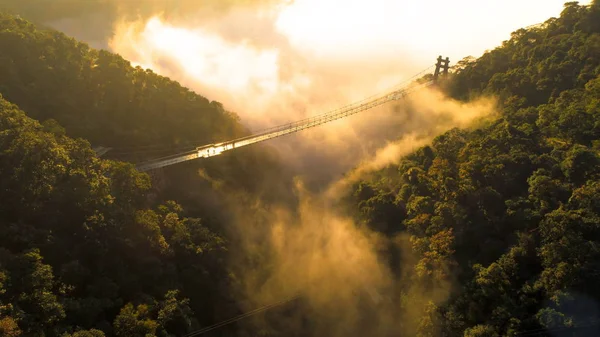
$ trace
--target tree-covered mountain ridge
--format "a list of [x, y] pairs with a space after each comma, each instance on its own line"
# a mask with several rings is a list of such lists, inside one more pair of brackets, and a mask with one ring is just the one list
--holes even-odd
[[[87, 139], [94, 147], [113, 147], [104, 157], [131, 162], [138, 162], [192, 149], [200, 145], [223, 141], [249, 134], [240, 122], [237, 115], [224, 109], [222, 104], [208, 99], [182, 86], [177, 82], [146, 69], [131, 66], [130, 62], [117, 55], [104, 50], [96, 50], [55, 30], [37, 27], [28, 21], [17, 16], [0, 13], [0, 78], [4, 79], [0, 85], [0, 92], [5, 99], [17, 105], [31, 117], [45, 123], [58, 122], [70, 137]], [[251, 190], [256, 188], [273, 171], [265, 167], [261, 170], [253, 170], [254, 161], [264, 161], [276, 167], [274, 156], [264, 150], [242, 149], [242, 155], [224, 157], [205, 165], [195, 162], [168, 169], [168, 176], [174, 177], [199, 168], [207, 169], [211, 175]], [[185, 193], [186, 183], [172, 182], [177, 193]], [[255, 180], [234, 178], [254, 174]]]
[[551, 19], [539, 26], [515, 31], [507, 42], [477, 59], [467, 58], [460, 62], [444, 87], [450, 96], [463, 100], [484, 95], [500, 96], [502, 116], [491, 124], [472, 131], [454, 129], [436, 138], [433, 143], [404, 158], [400, 164], [380, 171], [354, 187], [353, 200], [359, 218], [374, 229], [393, 235], [404, 233], [410, 235], [411, 250], [421, 258], [411, 266], [414, 281], [432, 287], [445, 282], [453, 282], [453, 291], [446, 301], [432, 304], [420, 322], [419, 336], [515, 336], [534, 331], [547, 336], [577, 331], [586, 336], [599, 335], [598, 319], [600, 312], [600, 202], [600, 1], [596, 0], [586, 7], [574, 2], [567, 3], [560, 17]]
[[3, 14], [0, 18], [2, 27], [1, 37], [2, 49], [0, 75], [5, 81], [1, 89], [4, 97], [24, 109], [31, 117], [42, 121], [52, 118], [65, 127], [69, 136], [86, 138], [94, 145], [114, 146], [121, 148], [160, 143], [165, 144], [176, 144], [190, 140], [207, 143], [245, 133], [236, 116], [224, 110], [222, 104], [207, 99], [193, 92], [176, 82], [140, 67], [132, 67], [130, 62], [117, 55], [104, 50], [95, 50], [57, 31], [39, 28], [27, 21], [14, 16]]

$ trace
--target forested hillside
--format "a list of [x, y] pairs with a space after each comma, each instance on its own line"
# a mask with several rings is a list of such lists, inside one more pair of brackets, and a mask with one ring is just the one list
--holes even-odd
[[17, 336], [20, 330], [25, 336], [55, 336], [76, 329], [102, 329], [111, 335], [130, 336], [161, 332], [168, 328], [171, 333], [181, 333], [198, 324], [196, 318], [212, 323], [214, 313], [223, 310], [213, 306], [227, 298], [227, 273], [223, 264], [224, 240], [203, 226], [201, 220], [180, 217], [181, 207], [172, 201], [154, 208], [147, 207], [144, 195], [150, 186], [148, 176], [139, 173], [129, 164], [98, 160], [86, 141], [77, 141], [48, 129], [28, 117], [14, 105], [0, 98], [0, 241], [0, 335]]
[[453, 283], [453, 290], [447, 302], [432, 304], [420, 320], [420, 336], [431, 336], [443, 332], [444, 336], [514, 336], [527, 331], [556, 331], [560, 328], [592, 326], [584, 336], [599, 335], [598, 320], [600, 313], [600, 194], [600, 1], [595, 0], [590, 7], [567, 2], [560, 18], [550, 20], [540, 27], [517, 31], [501, 46], [476, 60], [466, 58], [446, 84], [446, 90], [453, 96], [464, 100], [482, 95], [501, 96], [503, 117], [477, 130], [452, 130], [436, 138], [432, 145], [422, 148], [404, 159], [400, 165], [377, 172], [372, 179], [356, 184], [353, 196], [359, 217], [373, 228], [390, 234], [405, 233], [410, 234], [411, 250], [420, 257], [411, 267], [413, 280], [432, 289], [447, 282]]
[[[113, 159], [135, 162], [203, 144], [235, 137], [246, 133], [234, 114], [225, 111], [220, 103], [210, 101], [166, 78], [130, 65], [128, 61], [106, 51], [97, 51], [56, 31], [39, 29], [24, 19], [0, 13], [0, 220], [0, 336], [56, 336], [71, 333], [80, 336], [128, 336], [175, 335], [228, 318], [239, 312], [231, 285], [233, 276], [227, 265], [227, 209], [223, 209], [222, 193], [252, 193], [257, 199], [285, 201], [278, 189], [268, 186], [285, 186], [286, 174], [273, 154], [263, 147], [242, 149], [233, 156], [225, 154], [209, 162], [196, 161], [169, 168], [157, 176], [153, 187], [148, 175], [137, 172], [132, 164], [97, 158], [91, 146], [115, 146]], [[197, 173], [200, 168], [220, 182], [217, 189]], [[77, 330], [96, 330], [87, 334]], [[183, 207], [169, 200], [175, 198]]]
[[28, 21], [9, 16], [1, 16], [2, 33], [0, 40], [0, 76], [3, 80], [1, 91], [6, 99], [19, 105], [33, 118], [40, 120], [52, 118], [58, 121], [71, 137], [85, 137], [94, 145], [128, 147], [151, 144], [175, 145], [192, 140], [202, 144], [242, 134], [241, 126], [237, 122], [236, 117], [224, 110], [221, 104], [209, 100], [194, 93], [175, 82], [146, 70], [131, 67], [130, 63], [117, 55], [104, 51], [97, 51], [56, 31], [38, 29]]

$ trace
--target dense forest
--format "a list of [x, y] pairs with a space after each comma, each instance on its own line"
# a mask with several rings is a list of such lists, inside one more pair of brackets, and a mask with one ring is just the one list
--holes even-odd
[[[0, 269], [0, 336], [178, 336], [240, 313], [233, 290], [236, 276], [226, 263], [236, 240], [227, 230], [228, 213], [223, 193], [249, 194], [272, 203], [293, 203], [295, 197], [286, 189], [293, 181], [273, 152], [264, 146], [247, 148], [212, 159], [176, 165], [151, 176], [137, 172], [130, 163], [247, 133], [234, 113], [162, 76], [131, 66], [127, 60], [106, 51], [97, 51], [56, 31], [41, 28], [17, 16], [0, 13]], [[420, 257], [403, 272], [411, 281], [433, 289], [442, 284], [453, 284], [447, 299], [429, 304], [418, 320], [418, 330], [407, 335], [432, 336], [516, 336], [524, 333], [596, 328], [600, 314], [600, 201], [600, 56], [600, 0], [594, 0], [589, 7], [567, 2], [561, 16], [534, 28], [518, 30], [501, 46], [479, 58], [462, 60], [441, 88], [451, 97], [466, 101], [485, 95], [500, 98], [502, 116], [474, 130], [453, 129], [403, 159], [399, 165], [390, 166], [353, 185], [345, 207], [362, 223], [391, 238], [408, 234], [411, 252]], [[100, 146], [118, 148], [99, 159], [92, 148]], [[217, 186], [197, 177], [199, 169], [220, 182]], [[291, 335], [271, 329], [269, 336]]]
[[[150, 209], [144, 207], [144, 194], [150, 186], [148, 176], [140, 174], [129, 164], [98, 160], [86, 141], [72, 139], [29, 118], [14, 105], [0, 98], [0, 122], [2, 126], [0, 159], [1, 189], [0, 307], [1, 311], [0, 330], [10, 336], [18, 335], [19, 329], [26, 335], [56, 335], [60, 332], [69, 332], [72, 326], [97, 328], [122, 336], [159, 332], [173, 324], [171, 332], [183, 331], [195, 324], [187, 300], [180, 298], [180, 288], [191, 287], [196, 295], [206, 299], [220, 286], [214, 280], [224, 281], [226, 277], [219, 261], [223, 250], [222, 239], [202, 225], [200, 220], [179, 217], [180, 206], [172, 202]], [[135, 306], [130, 302], [135, 299], [145, 301]], [[78, 336], [98, 335], [92, 331], [89, 335], [79, 331]]]
[[[78, 330], [97, 329], [90, 335], [111, 335], [122, 336], [179, 334], [238, 314], [229, 286], [232, 276], [225, 263], [227, 252], [225, 236], [228, 215], [222, 195], [229, 193], [252, 193], [267, 200], [287, 201], [289, 193], [282, 194], [286, 173], [268, 148], [245, 148], [233, 155], [225, 154], [209, 162], [192, 162], [172, 167], [151, 176], [137, 172], [132, 163], [191, 148], [195, 145], [228, 139], [247, 133], [235, 114], [225, 111], [222, 104], [207, 99], [164, 77], [131, 65], [121, 57], [103, 50], [94, 50], [54, 30], [40, 28], [20, 17], [0, 13], [0, 160], [1, 190], [0, 195], [0, 335], [55, 336], [73, 332], [80, 337], [89, 335]], [[100, 160], [91, 149], [98, 146], [116, 147]], [[199, 169], [220, 184], [197, 178]]]
[[446, 281], [454, 281], [456, 285], [449, 299], [443, 303], [433, 303], [422, 318], [419, 336], [475, 336], [514, 336], [524, 332], [562, 331], [559, 328], [592, 326], [585, 336], [599, 335], [597, 324], [600, 316], [600, 177], [600, 1], [595, 0], [589, 7], [567, 2], [560, 18], [549, 20], [539, 27], [518, 30], [501, 46], [477, 59], [463, 59], [444, 88], [453, 97], [464, 100], [483, 95], [493, 95], [502, 98], [502, 117], [476, 130], [452, 130], [436, 138], [433, 143], [406, 157], [400, 165], [386, 168], [354, 186], [353, 200], [359, 217], [372, 228], [390, 235], [409, 233], [412, 251], [421, 257], [413, 266], [415, 280], [431, 287]]

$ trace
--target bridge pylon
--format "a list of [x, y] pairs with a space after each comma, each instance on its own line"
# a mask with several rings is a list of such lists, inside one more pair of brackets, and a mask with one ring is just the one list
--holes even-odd
[[434, 74], [433, 79], [436, 83], [440, 75], [440, 74], [445, 77], [448, 73], [449, 69], [449, 63], [450, 61], [448, 56], [444, 60], [441, 55], [439, 55], [437, 61], [436, 68]]

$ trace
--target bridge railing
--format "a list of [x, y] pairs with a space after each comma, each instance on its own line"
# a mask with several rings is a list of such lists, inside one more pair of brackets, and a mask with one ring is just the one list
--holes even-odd
[[[178, 163], [203, 157], [209, 157], [221, 154], [222, 152], [267, 140], [314, 127], [364, 111], [383, 104], [387, 102], [400, 99], [407, 95], [408, 93], [426, 86], [433, 84], [433, 80], [426, 83], [418, 84], [410, 82], [399, 89], [388, 91], [384, 94], [374, 95], [354, 103], [335, 110], [289, 123], [262, 130], [252, 135], [216, 144], [211, 144], [198, 147], [194, 150], [181, 153], [172, 156], [164, 157], [138, 164], [138, 171], [146, 171]], [[412, 77], [415, 78], [426, 72], [429, 68]]]

